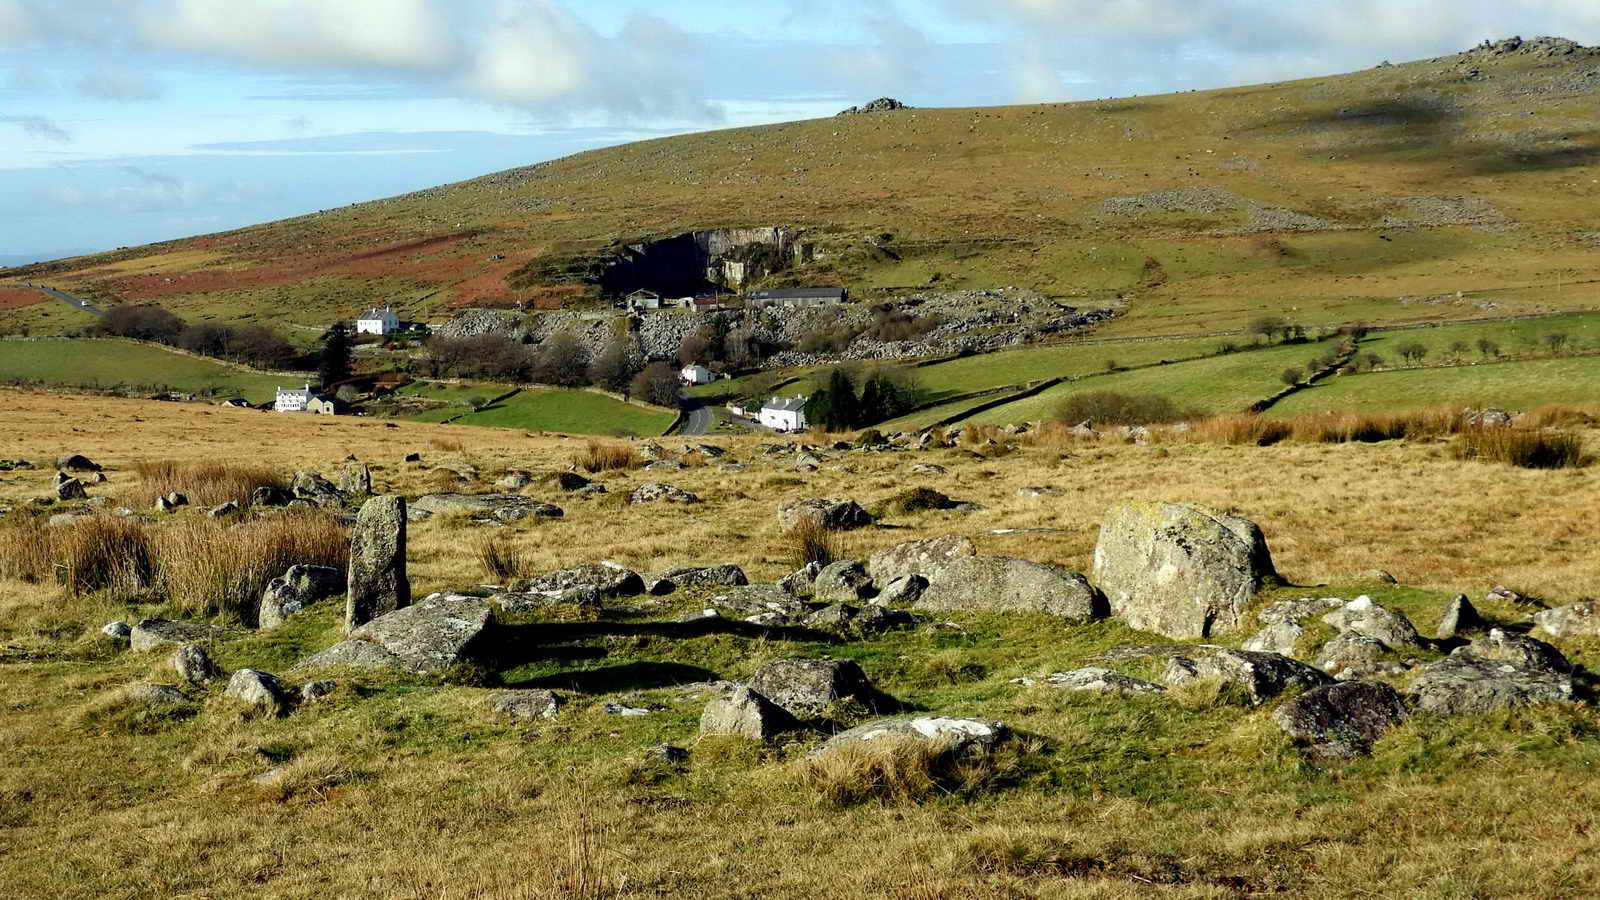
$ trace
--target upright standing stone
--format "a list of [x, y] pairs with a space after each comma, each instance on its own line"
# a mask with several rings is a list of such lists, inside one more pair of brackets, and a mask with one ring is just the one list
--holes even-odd
[[380, 616], [410, 605], [410, 587], [406, 572], [406, 500], [399, 496], [387, 495], [371, 498], [360, 508], [353, 530], [347, 590], [346, 630], [353, 630]]
[[359, 496], [372, 493], [372, 483], [370, 469], [366, 463], [358, 462], [348, 462], [344, 468], [340, 487], [346, 494]]

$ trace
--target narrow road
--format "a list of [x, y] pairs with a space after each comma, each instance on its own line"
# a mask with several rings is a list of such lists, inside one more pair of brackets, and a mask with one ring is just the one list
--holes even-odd
[[97, 315], [103, 315], [103, 311], [95, 307], [86, 301], [76, 298], [56, 289], [42, 285], [24, 282], [22, 287], [41, 291], [82, 311]]
[[691, 396], [680, 390], [680, 406], [684, 413], [684, 422], [678, 434], [684, 436], [704, 435], [714, 426], [716, 418], [714, 411], [703, 400]]

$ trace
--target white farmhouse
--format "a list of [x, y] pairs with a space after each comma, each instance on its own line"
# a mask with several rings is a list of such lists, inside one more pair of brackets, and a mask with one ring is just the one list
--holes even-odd
[[385, 307], [381, 309], [375, 308], [370, 309], [356, 320], [356, 334], [362, 334], [384, 335], [399, 331], [399, 320], [392, 307]]
[[714, 380], [714, 375], [705, 365], [693, 364], [683, 368], [680, 373], [681, 380], [690, 385], [700, 385], [707, 384]]
[[628, 308], [636, 310], [658, 310], [662, 308], [662, 298], [657, 292], [641, 289], [632, 292], [625, 297]]
[[772, 397], [762, 407], [759, 413], [758, 420], [761, 425], [781, 431], [793, 431], [804, 430], [807, 426], [804, 410], [808, 397], [785, 398], [781, 397]]
[[273, 408], [275, 412], [305, 412], [314, 392], [307, 383], [302, 389], [292, 389], [277, 388], [275, 402]]

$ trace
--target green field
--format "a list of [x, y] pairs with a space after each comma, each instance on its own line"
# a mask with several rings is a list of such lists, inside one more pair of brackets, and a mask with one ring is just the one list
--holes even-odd
[[0, 381], [22, 381], [62, 387], [121, 388], [136, 391], [172, 390], [213, 394], [220, 397], [240, 396], [255, 404], [272, 400], [277, 386], [298, 386], [292, 379], [250, 373], [219, 362], [177, 353], [152, 345], [103, 340], [58, 340], [0, 341]]
[[1108, 390], [1132, 394], [1157, 394], [1167, 397], [1183, 409], [1205, 413], [1241, 411], [1254, 402], [1266, 398], [1283, 387], [1280, 375], [1284, 369], [1293, 366], [1304, 368], [1309, 360], [1327, 352], [1331, 346], [1327, 342], [1280, 346], [1181, 363], [1093, 377], [1055, 387], [1036, 396], [981, 413], [971, 420], [985, 425], [1049, 420], [1062, 399], [1076, 392]]
[[1491, 407], [1524, 410], [1551, 403], [1600, 403], [1600, 356], [1562, 358], [1385, 371], [1333, 377], [1322, 384], [1286, 397], [1269, 412], [1281, 416], [1338, 409], [1370, 411], [1412, 409], [1441, 405]]
[[[1479, 340], [1485, 339], [1498, 345], [1501, 356], [1548, 356], [1551, 352], [1545, 342], [1545, 337], [1559, 333], [1567, 336], [1566, 352], [1600, 348], [1600, 314], [1574, 314], [1539, 318], [1374, 332], [1361, 341], [1361, 353], [1378, 353], [1390, 367], [1404, 364], [1397, 350], [1406, 344], [1417, 343], [1427, 348], [1427, 355], [1421, 360], [1424, 366], [1475, 361], [1486, 358], [1476, 345]], [[1453, 348], [1457, 343], [1466, 345], [1466, 349]]]
[[[460, 416], [453, 424], [549, 431], [579, 434], [648, 436], [662, 434], [675, 418], [675, 413], [625, 403], [592, 391], [527, 389], [504, 401], [470, 412], [459, 406], [444, 407], [408, 417], [413, 421], [438, 422]], [[492, 396], [493, 392], [478, 391], [474, 393]]]

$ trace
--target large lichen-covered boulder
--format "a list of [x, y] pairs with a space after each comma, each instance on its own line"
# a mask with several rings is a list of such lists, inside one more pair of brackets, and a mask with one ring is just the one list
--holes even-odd
[[1273, 720], [1288, 736], [1314, 756], [1325, 758], [1346, 758], [1364, 754], [1389, 728], [1402, 722], [1408, 717], [1402, 697], [1390, 686], [1380, 682], [1352, 681], [1312, 689], [1285, 703], [1272, 712]]
[[272, 580], [264, 591], [257, 610], [257, 627], [267, 629], [277, 627], [309, 605], [337, 594], [347, 589], [347, 574], [338, 568], [314, 565], [301, 564], [292, 566], [281, 576]]
[[470, 661], [477, 648], [480, 636], [491, 627], [493, 620], [491, 606], [482, 598], [437, 592], [416, 604], [380, 616], [352, 632], [350, 638], [301, 662], [297, 667], [340, 666], [393, 669], [421, 674], [434, 672]]
[[783, 504], [778, 511], [778, 522], [780, 529], [787, 531], [804, 521], [810, 520], [826, 530], [852, 530], [873, 524], [873, 517], [853, 499], [803, 498]]
[[1548, 643], [1493, 628], [1485, 638], [1458, 648], [1444, 659], [1424, 667], [1409, 689], [1418, 712], [1441, 714], [1481, 713], [1511, 707], [1570, 701], [1573, 697], [1572, 667], [1562, 654]]
[[1554, 637], [1591, 637], [1600, 634], [1600, 601], [1586, 600], [1576, 604], [1545, 610], [1534, 614], [1533, 621], [1546, 633]]
[[875, 692], [860, 666], [852, 660], [795, 658], [775, 660], [761, 667], [748, 682], [750, 687], [791, 713], [802, 716], [820, 714], [830, 703], [850, 698], [869, 703]]
[[1266, 582], [1277, 579], [1271, 556], [1261, 530], [1249, 520], [1181, 504], [1145, 502], [1114, 506], [1105, 517], [1094, 553], [1092, 580], [1106, 594], [1111, 612], [1132, 627], [1177, 639], [1202, 639], [1240, 627], [1246, 606]]
[[910, 575], [927, 575], [933, 568], [953, 560], [977, 555], [976, 547], [969, 538], [957, 536], [940, 537], [904, 542], [871, 555], [866, 562], [867, 572], [876, 584], [885, 585], [898, 578]]
[[969, 556], [949, 560], [924, 572], [929, 582], [914, 605], [913, 609], [937, 612], [970, 611], [1007, 611], [1048, 613], [1076, 623], [1087, 622], [1100, 616], [1104, 610], [1101, 596], [1082, 575], [1051, 566], [1020, 559], [995, 556]]

